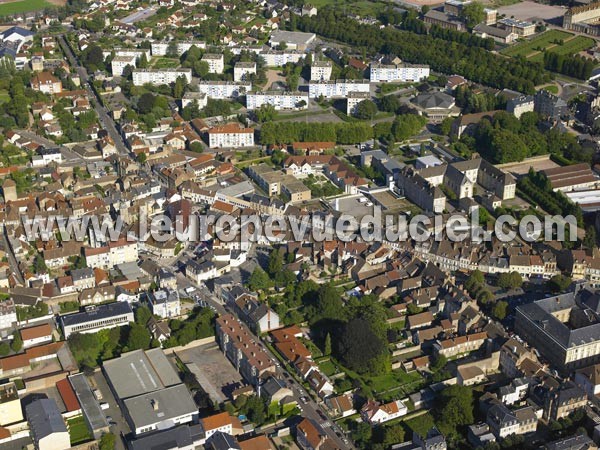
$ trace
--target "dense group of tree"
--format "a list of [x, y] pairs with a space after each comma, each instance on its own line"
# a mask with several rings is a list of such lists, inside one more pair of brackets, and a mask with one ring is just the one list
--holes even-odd
[[350, 45], [358, 50], [364, 50], [370, 53], [380, 53], [397, 55], [405, 62], [427, 64], [435, 71], [450, 74], [459, 74], [470, 80], [501, 89], [507, 88], [526, 93], [534, 93], [534, 86], [550, 81], [550, 75], [540, 63], [511, 59], [490, 52], [484, 48], [471, 46], [457, 42], [449, 42], [431, 35], [421, 35], [391, 27], [381, 29], [376, 25], [359, 24], [356, 20], [344, 15], [343, 11], [325, 7], [317, 16], [310, 17], [306, 16], [299, 19], [298, 28], [303, 31], [314, 32], [325, 37]]
[[260, 142], [262, 145], [279, 144], [288, 144], [293, 142], [320, 141], [335, 142], [339, 144], [353, 144], [367, 141], [373, 137], [373, 130], [369, 123], [319, 123], [297, 122], [267, 122], [262, 127], [260, 133]]
[[527, 176], [520, 179], [517, 184], [517, 188], [524, 194], [527, 199], [537, 204], [544, 210], [550, 214], [555, 215], [575, 215], [579, 224], [583, 224], [583, 214], [581, 208], [576, 204], [572, 202], [562, 193], [553, 191], [551, 183], [543, 173], [535, 171], [531, 168]]
[[463, 114], [467, 114], [474, 113], [497, 110], [504, 110], [506, 107], [506, 98], [502, 95], [498, 95], [488, 91], [481, 91], [471, 86], [465, 84], [457, 87], [455, 93], [456, 105], [462, 109]]
[[455, 149], [460, 153], [468, 155], [473, 152], [478, 152], [491, 163], [503, 163], [521, 161], [528, 157], [550, 153], [563, 156], [573, 162], [592, 162], [593, 151], [584, 149], [577, 141], [576, 137], [568, 133], [564, 133], [555, 128], [547, 129], [544, 119], [534, 112], [524, 113], [520, 119], [505, 111], [499, 111], [491, 118], [485, 117], [473, 128], [472, 132], [466, 133], [461, 136], [460, 142], [454, 144]]
[[595, 65], [592, 59], [583, 57], [578, 55], [564, 55], [549, 51], [544, 51], [544, 67], [548, 70], [583, 80], [588, 80]]

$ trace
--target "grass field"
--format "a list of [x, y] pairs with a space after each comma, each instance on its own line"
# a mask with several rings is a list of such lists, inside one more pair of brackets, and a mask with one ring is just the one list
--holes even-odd
[[71, 444], [72, 446], [92, 439], [91, 435], [84, 420], [83, 416], [79, 416], [74, 418], [67, 421]]
[[435, 424], [434, 418], [428, 413], [412, 418], [405, 421], [405, 424], [413, 431], [418, 433], [422, 436], [426, 435], [427, 433]]
[[160, 57], [153, 61], [152, 67], [156, 69], [175, 68], [179, 67], [180, 63], [179, 59], [172, 58]]
[[0, 4], [0, 16], [10, 15], [32, 11], [41, 10], [45, 8], [54, 6], [54, 5], [45, 0], [23, 0], [19, 1]]
[[542, 50], [550, 46], [556, 45], [555, 43], [561, 40], [565, 41], [573, 36], [573, 34], [558, 30], [549, 30], [527, 41], [521, 42], [502, 50], [501, 53], [506, 55], [515, 57], [522, 56], [527, 56], [537, 51]]
[[515, 57], [525, 57], [529, 60], [535, 62], [543, 62], [544, 52], [545, 51], [561, 55], [573, 55], [578, 53], [595, 45], [595, 40], [591, 38], [583, 36], [574, 36], [573, 34], [558, 30], [550, 30], [528, 41], [522, 42], [506, 48], [501, 51], [504, 55]]

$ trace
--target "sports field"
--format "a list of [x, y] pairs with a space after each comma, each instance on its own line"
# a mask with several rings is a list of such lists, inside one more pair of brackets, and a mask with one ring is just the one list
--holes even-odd
[[583, 36], [577, 36], [568, 32], [557, 30], [549, 30], [529, 40], [518, 43], [508, 47], [501, 51], [504, 55], [515, 57], [525, 57], [533, 61], [542, 61], [544, 50], [562, 55], [573, 55], [578, 53], [595, 45], [595, 40], [591, 38]]
[[0, 16], [4, 16], [27, 12], [41, 10], [48, 7], [64, 5], [65, 2], [50, 2], [46, 0], [18, 0], [20, 1], [4, 2], [0, 2]]

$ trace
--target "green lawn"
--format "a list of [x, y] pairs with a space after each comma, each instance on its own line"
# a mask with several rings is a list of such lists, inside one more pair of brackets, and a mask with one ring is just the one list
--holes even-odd
[[15, 14], [32, 11], [41, 10], [48, 7], [52, 7], [53, 5], [45, 0], [23, 0], [14, 2], [0, 4], [0, 16], [12, 15]]
[[180, 63], [179, 59], [173, 58], [159, 57], [153, 62], [152, 67], [158, 69], [171, 68], [175, 68], [179, 67]]
[[412, 431], [416, 432], [422, 436], [425, 436], [430, 429], [435, 426], [435, 422], [433, 416], [428, 413], [406, 420], [405, 423]]
[[398, 387], [405, 384], [416, 382], [423, 378], [416, 372], [408, 373], [401, 369], [396, 369], [387, 374], [374, 377], [365, 377], [365, 383], [375, 391], [378, 393], [384, 392]]
[[83, 416], [78, 416], [67, 421], [67, 427], [69, 431], [71, 446], [93, 439], [86, 424]]
[[330, 376], [331, 376], [338, 372], [338, 370], [334, 363], [330, 360], [326, 360], [318, 364], [320, 369], [325, 375]]
[[521, 42], [506, 48], [500, 52], [506, 55], [515, 57], [520, 56], [526, 56], [539, 50], [544, 49], [550, 46], [555, 45], [557, 41], [569, 39], [574, 34], [563, 31], [557, 30], [549, 30], [529, 40]]

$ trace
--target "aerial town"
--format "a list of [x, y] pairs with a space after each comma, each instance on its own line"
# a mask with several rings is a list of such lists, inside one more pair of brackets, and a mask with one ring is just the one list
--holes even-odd
[[600, 445], [600, 1], [590, 0], [6, 0], [0, 6], [0, 450], [194, 450], [388, 450], [505, 449], [588, 450]]

